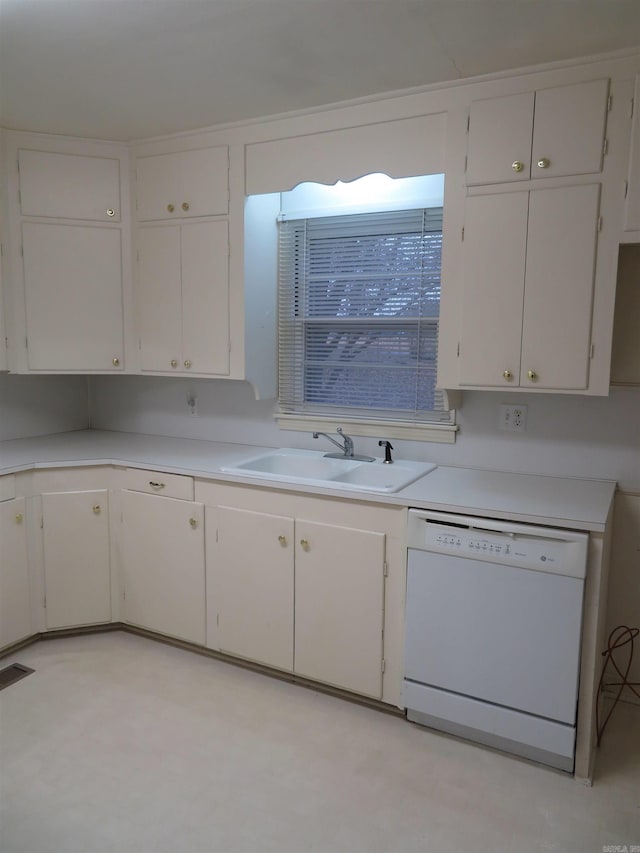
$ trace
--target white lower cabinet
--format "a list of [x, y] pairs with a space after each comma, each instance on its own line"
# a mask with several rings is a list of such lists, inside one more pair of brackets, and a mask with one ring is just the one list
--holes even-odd
[[108, 490], [43, 493], [42, 502], [45, 601], [46, 614], [45, 621], [46, 629], [53, 629], [108, 622], [111, 618], [110, 555], [108, 508]]
[[25, 500], [21, 498], [0, 502], [0, 649], [33, 634], [31, 617], [27, 551], [27, 540], [25, 516]]
[[177, 638], [201, 645], [205, 645], [205, 586], [203, 505], [194, 502], [124, 490], [122, 494], [122, 558], [124, 590], [124, 616], [126, 622]]
[[382, 696], [383, 625], [385, 550], [385, 537], [383, 533], [296, 520], [296, 539], [294, 669], [297, 674], [377, 698]]
[[[360, 507], [351, 520], [350, 504], [275, 493], [245, 492], [230, 487], [232, 495], [250, 507], [220, 505], [207, 507], [207, 645], [221, 651], [371, 697], [383, 697], [383, 643], [386, 552], [386, 533], [360, 528], [365, 515]], [[296, 518], [297, 512], [322, 516], [325, 507], [327, 523]], [[261, 506], [284, 510], [283, 515], [261, 511]], [[334, 523], [332, 516], [344, 519], [344, 523]]]
[[291, 518], [227, 507], [219, 507], [218, 512], [216, 572], [217, 576], [218, 608], [216, 613], [219, 650], [290, 672], [293, 668], [294, 563], [294, 522]]

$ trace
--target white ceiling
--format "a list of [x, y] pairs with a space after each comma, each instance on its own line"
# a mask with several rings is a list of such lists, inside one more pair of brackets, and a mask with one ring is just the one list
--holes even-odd
[[121, 140], [156, 135], [312, 107], [378, 93], [640, 45], [640, 0], [0, 0], [0, 125], [9, 128]]

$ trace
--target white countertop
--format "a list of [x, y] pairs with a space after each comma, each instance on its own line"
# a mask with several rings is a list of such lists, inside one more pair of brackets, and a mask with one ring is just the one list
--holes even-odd
[[604, 530], [616, 486], [615, 481], [556, 477], [491, 471], [472, 468], [440, 467], [396, 493], [380, 495], [369, 492], [347, 492], [337, 488], [313, 487], [277, 482], [272, 486], [266, 481], [222, 473], [219, 469], [273, 448], [189, 439], [92, 430], [86, 430], [31, 438], [0, 441], [0, 475], [45, 468], [71, 467], [104, 464], [144, 468], [230, 482], [246, 483], [265, 488], [275, 488], [338, 497], [345, 500], [355, 500], [471, 514], [489, 517], [600, 532]]

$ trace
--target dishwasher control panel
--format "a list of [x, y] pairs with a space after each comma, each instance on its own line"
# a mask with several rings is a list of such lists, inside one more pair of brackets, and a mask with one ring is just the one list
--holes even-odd
[[412, 548], [487, 562], [576, 577], [585, 577], [585, 571], [588, 535], [580, 532], [560, 530], [460, 516], [451, 516], [424, 511], [412, 510], [409, 514], [409, 528], [408, 545]]

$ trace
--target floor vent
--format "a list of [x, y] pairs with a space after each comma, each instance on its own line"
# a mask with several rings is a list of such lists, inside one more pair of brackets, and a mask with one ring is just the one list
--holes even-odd
[[19, 664], [13, 664], [1, 670], [0, 671], [0, 690], [5, 688], [34, 672], [34, 670], [23, 665]]

